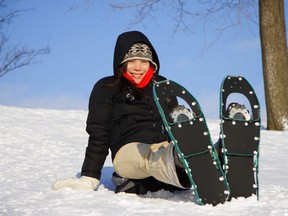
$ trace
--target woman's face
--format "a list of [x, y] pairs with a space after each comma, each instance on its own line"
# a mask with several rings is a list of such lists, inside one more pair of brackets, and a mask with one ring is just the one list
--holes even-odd
[[132, 76], [132, 77], [137, 84], [140, 83], [143, 78], [149, 69], [150, 67], [150, 62], [147, 60], [136, 59], [128, 61], [127, 66], [127, 73]]

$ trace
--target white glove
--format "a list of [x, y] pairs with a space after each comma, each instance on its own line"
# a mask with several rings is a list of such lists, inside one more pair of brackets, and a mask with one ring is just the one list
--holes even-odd
[[57, 190], [61, 189], [65, 187], [68, 187], [75, 190], [80, 190], [97, 189], [100, 183], [101, 182], [97, 179], [92, 177], [84, 176], [79, 177], [81, 178], [76, 178], [60, 179], [55, 182], [52, 184], [52, 188], [53, 190]]

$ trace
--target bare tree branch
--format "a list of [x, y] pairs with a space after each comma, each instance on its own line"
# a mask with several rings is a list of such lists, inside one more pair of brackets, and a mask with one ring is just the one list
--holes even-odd
[[111, 7], [119, 9], [135, 8], [146, 8], [148, 5], [148, 7], [161, 1], [162, 0], [145, 0], [145, 1], [138, 3], [122, 4], [110, 4]]
[[[35, 60], [37, 56], [46, 54], [50, 54], [50, 50], [49, 46], [37, 50], [33, 49], [29, 49], [24, 46], [20, 48], [16, 46], [8, 45], [9, 39], [8, 32], [9, 26], [13, 21], [20, 13], [28, 11], [32, 9], [25, 9], [21, 10], [16, 10], [10, 11], [6, 14], [4, 13], [0, 15], [0, 78], [9, 72], [17, 69], [31, 64], [37, 63], [39, 62]], [[0, 8], [6, 8], [5, 0], [0, 0]]]
[[79, 4], [75, 4], [68, 9], [71, 10], [76, 10], [80, 8], [84, 8], [82, 7], [87, 6], [88, 7], [93, 4], [94, 0], [83, 0], [83, 2]]
[[50, 53], [50, 51], [49, 47], [43, 48], [38, 50], [28, 49], [24, 47], [20, 49], [16, 47], [9, 49], [11, 51], [5, 53], [3, 56], [1, 51], [0, 59], [1, 63], [0, 68], [0, 78], [9, 72], [22, 67], [25, 66], [32, 64], [39, 63], [39, 61], [35, 61], [35, 60], [37, 56]]
[[134, 3], [114, 4], [110, 4], [110, 6], [114, 9], [119, 10], [136, 9], [134, 19], [132, 19], [127, 28], [130, 28], [140, 23], [149, 18], [153, 19], [155, 21], [154, 16], [155, 18], [155, 14], [154, 11], [156, 11], [155, 8], [158, 5], [156, 4], [161, 2], [161, 0], [145, 0], [145, 1]]
[[[111, 7], [118, 10], [136, 9], [134, 13], [134, 18], [130, 24], [130, 28], [144, 21], [149, 17], [150, 18], [154, 16], [156, 7], [160, 5], [160, 9], [165, 8], [168, 12], [175, 24], [172, 33], [172, 37], [178, 32], [182, 30], [188, 33], [194, 33], [194, 26], [201, 23], [206, 36], [214, 35], [206, 40], [207, 46], [204, 50], [207, 50], [217, 42], [225, 32], [232, 29], [237, 29], [233, 27], [238, 27], [244, 24], [245, 20], [247, 25], [249, 26], [249, 20], [258, 25], [258, 7], [257, 9], [258, 1], [256, 0], [240, 0], [236, 1], [230, 0], [200, 0], [191, 3], [191, 2], [183, 0], [143, 0], [141, 1], [133, 1], [130, 3], [120, 3], [110, 4]], [[202, 10], [193, 13], [196, 5]], [[215, 34], [207, 34], [208, 30], [213, 32]], [[213, 22], [213, 29], [209, 28]], [[191, 24], [191, 20], [195, 20], [193, 24]]]

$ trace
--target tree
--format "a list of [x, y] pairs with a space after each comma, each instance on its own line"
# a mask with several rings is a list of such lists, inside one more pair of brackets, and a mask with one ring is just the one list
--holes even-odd
[[[9, 45], [9, 40], [8, 31], [10, 23], [22, 12], [28, 11], [26, 10], [14, 10], [0, 15], [0, 78], [9, 72], [21, 67], [29, 65], [29, 64], [36, 63], [35, 59], [37, 56], [50, 53], [49, 47], [39, 49], [35, 50], [36, 49], [30, 49], [24, 46], [23, 47], [19, 47], [15, 45]], [[0, 0], [0, 9], [4, 9], [6, 7], [5, 0]]]
[[268, 123], [267, 128], [273, 130], [288, 130], [288, 60], [287, 49], [286, 30], [284, 10], [284, 0], [259, 0], [260, 28], [260, 32], [262, 52], [262, 60], [264, 77]]
[[[249, 23], [254, 23], [259, 24], [262, 55], [263, 74], [264, 80], [266, 105], [267, 109], [267, 130], [288, 130], [288, 61], [284, 7], [284, 0], [211, 0], [207, 1], [201, 0], [196, 1], [174, 0], [131, 0], [130, 3], [123, 4], [118, 1], [114, 4], [110, 4], [112, 8], [120, 10], [135, 10], [135, 17], [130, 24], [135, 25], [148, 18], [157, 19], [155, 17], [156, 11], [167, 11], [173, 18], [175, 24], [173, 34], [177, 33], [180, 30], [191, 31], [193, 23], [188, 24], [192, 18], [198, 17], [197, 23], [202, 22], [205, 29], [205, 24], [210, 23], [216, 24], [217, 33], [212, 41], [208, 44], [208, 48], [220, 39], [223, 32], [232, 27], [236, 27], [240, 26], [243, 19]], [[193, 5], [198, 3], [203, 6], [204, 10], [200, 12], [194, 11]], [[90, 3], [94, 0], [86, 0], [86, 4]]]

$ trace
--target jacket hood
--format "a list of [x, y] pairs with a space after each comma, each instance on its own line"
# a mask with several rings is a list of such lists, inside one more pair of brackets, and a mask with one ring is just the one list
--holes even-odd
[[153, 46], [147, 37], [142, 33], [138, 31], [128, 31], [130, 32], [125, 32], [119, 35], [117, 39], [114, 51], [114, 58], [113, 62], [114, 76], [118, 76], [118, 68], [123, 60], [126, 54], [134, 43], [143, 43], [149, 46], [150, 49], [152, 53], [153, 59], [153, 61], [157, 64], [158, 68], [156, 69], [155, 74], [158, 75], [160, 66], [160, 62], [159, 61], [158, 56]]

